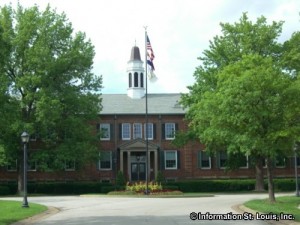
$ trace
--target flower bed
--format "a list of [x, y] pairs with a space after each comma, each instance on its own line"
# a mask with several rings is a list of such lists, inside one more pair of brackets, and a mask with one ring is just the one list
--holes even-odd
[[[126, 187], [124, 191], [117, 191], [109, 192], [108, 195], [143, 195], [147, 194], [146, 192], [147, 186], [145, 182], [139, 182], [131, 183], [127, 182]], [[148, 185], [148, 194], [151, 195], [181, 195], [182, 193], [181, 191], [168, 189], [163, 189], [162, 185], [156, 182], [149, 182]]]

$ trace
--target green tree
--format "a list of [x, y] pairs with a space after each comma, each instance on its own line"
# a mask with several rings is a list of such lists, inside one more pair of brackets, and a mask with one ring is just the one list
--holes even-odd
[[40, 169], [63, 169], [67, 161], [75, 162], [79, 167], [88, 161], [94, 159], [97, 154], [97, 149], [88, 123], [95, 118], [101, 109], [101, 98], [100, 94], [102, 83], [102, 77], [94, 75], [91, 71], [95, 53], [94, 48], [90, 40], [86, 40], [85, 34], [81, 32], [74, 32], [71, 24], [64, 14], [58, 14], [48, 6], [43, 12], [37, 6], [25, 8], [18, 4], [17, 9], [8, 6], [0, 7], [0, 37], [1, 47], [0, 78], [0, 98], [1, 102], [0, 113], [1, 122], [0, 141], [0, 148], [4, 149], [6, 160], [18, 158], [19, 163], [21, 158], [20, 143], [20, 134], [25, 130], [43, 143], [36, 152], [31, 152], [31, 159], [39, 159]]
[[291, 76], [295, 78], [298, 76], [299, 76], [300, 70], [300, 45], [299, 47], [300, 39], [300, 32], [297, 32], [293, 33], [290, 39], [285, 42], [283, 46], [284, 50], [283, 54], [282, 55], [282, 63], [285, 70], [290, 73]]
[[[294, 86], [295, 84], [289, 75], [282, 73], [281, 67], [276, 66], [271, 57], [264, 57], [257, 55], [247, 55], [241, 60], [226, 67], [218, 73], [217, 77], [218, 81], [217, 86], [214, 92], [206, 92], [197, 106], [199, 110], [197, 117], [192, 121], [191, 125], [197, 132], [201, 141], [206, 145], [208, 151], [217, 151], [219, 146], [226, 146], [227, 152], [232, 153], [242, 152], [246, 155], [255, 156], [260, 156], [266, 159], [269, 191], [269, 200], [273, 202], [275, 199], [273, 183], [273, 160], [278, 156], [291, 154], [292, 146], [295, 139], [295, 130], [299, 130], [300, 123], [294, 123], [289, 119], [297, 117], [298, 112], [294, 111], [294, 104], [300, 104], [300, 100], [296, 96], [300, 95], [300, 88], [296, 91]], [[217, 143], [217, 145], [211, 144], [212, 143]]]
[[[221, 85], [224, 89], [228, 88], [228, 92], [224, 90], [223, 96], [228, 95], [228, 102], [224, 96], [224, 102], [220, 102], [221, 96], [215, 97], [220, 93], [221, 77], [227, 77], [219, 75], [227, 72], [232, 75], [232, 85], [237, 85], [238, 78], [237, 74], [244, 72], [236, 70], [237, 75], [231, 72], [234, 68], [238, 68], [254, 76], [260, 74], [264, 77], [264, 74], [258, 70], [254, 72], [250, 70], [252, 66], [259, 66], [265, 69], [265, 71], [274, 70], [271, 74], [282, 74], [277, 66], [273, 67], [281, 62], [282, 50], [282, 45], [277, 42], [277, 39], [281, 33], [283, 22], [274, 22], [268, 26], [265, 16], [257, 19], [256, 23], [252, 23], [248, 18], [245, 12], [237, 23], [231, 24], [221, 22], [222, 36], [216, 36], [210, 43], [209, 49], [203, 52], [204, 57], [199, 57], [202, 63], [196, 70], [194, 75], [196, 81], [194, 85], [189, 87], [190, 93], [182, 95], [182, 103], [188, 110], [186, 117], [189, 122], [191, 130], [200, 140], [206, 144], [206, 148], [214, 152], [222, 148], [227, 148], [228, 153], [232, 154], [239, 151], [245, 154], [250, 155], [255, 158], [256, 178], [256, 190], [263, 190], [263, 184], [262, 161], [265, 156], [271, 158], [274, 156], [264, 154], [265, 148], [255, 150], [250, 147], [247, 151], [245, 145], [240, 146], [235, 133], [229, 134], [231, 127], [231, 122], [226, 126], [222, 113], [225, 108], [228, 115], [235, 116], [233, 110], [229, 107], [239, 107], [239, 104], [233, 106], [230, 89], [230, 81], [228, 87]], [[247, 99], [240, 98], [241, 103], [252, 98], [250, 94]], [[263, 122], [260, 120], [254, 120], [247, 123], [258, 123]], [[243, 64], [239, 65], [243, 61], [250, 61], [248, 66]], [[264, 59], [262, 65], [258, 64], [257, 59]], [[234, 86], [232, 90], [239, 90], [240, 86]], [[204, 120], [203, 113], [207, 113], [206, 120]], [[244, 135], [244, 139], [250, 138], [250, 136]], [[253, 92], [258, 95], [262, 91]], [[245, 114], [243, 120], [249, 115]], [[250, 105], [247, 109], [251, 110]], [[240, 121], [237, 117], [236, 122]], [[280, 153], [276, 151], [275, 155]], [[225, 107], [220, 110], [221, 106]], [[251, 138], [247, 141], [251, 142]], [[201, 126], [199, 121], [201, 119]]]
[[[209, 48], [203, 52], [203, 57], [199, 57], [201, 64], [195, 71], [194, 75], [196, 83], [189, 87], [189, 94], [182, 94], [182, 103], [188, 110], [186, 117], [191, 123], [190, 129], [195, 128], [192, 124], [194, 120], [200, 112], [199, 103], [206, 95], [208, 93], [213, 94], [217, 88], [218, 80], [217, 74], [227, 66], [240, 61], [246, 55], [256, 54], [263, 57], [271, 57], [274, 62], [278, 62], [280, 59], [282, 48], [277, 39], [281, 33], [283, 22], [274, 22], [269, 25], [265, 17], [258, 18], [254, 24], [248, 18], [245, 12], [237, 23], [232, 24], [226, 23], [221, 23], [222, 35], [220, 36], [215, 36], [210, 43]], [[256, 156], [257, 162], [255, 167], [256, 169], [256, 190], [263, 190], [263, 171], [261, 162], [262, 157], [258, 155]], [[207, 143], [209, 146], [224, 147], [225, 143], [217, 143], [211, 140], [213, 142]], [[198, 133], [198, 130], [191, 130], [191, 133]]]

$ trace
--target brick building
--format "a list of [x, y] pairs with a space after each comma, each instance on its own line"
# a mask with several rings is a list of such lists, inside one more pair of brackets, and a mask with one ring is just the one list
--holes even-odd
[[[98, 165], [98, 170], [101, 171], [100, 179], [112, 180], [117, 171], [121, 169], [129, 181], [141, 180], [145, 180], [146, 174], [146, 160], [148, 159], [148, 176], [151, 180], [155, 179], [158, 171], [162, 172], [167, 180], [226, 178], [255, 178], [255, 169], [250, 166], [248, 157], [244, 157], [242, 166], [237, 170], [229, 172], [225, 170], [227, 155], [223, 152], [218, 153], [215, 157], [211, 157], [203, 151], [205, 147], [199, 142], [194, 141], [181, 148], [176, 147], [171, 143], [174, 138], [174, 133], [178, 130], [182, 131], [187, 130], [187, 123], [184, 121], [185, 111], [180, 104], [180, 94], [148, 94], [148, 124], [146, 127], [145, 110], [145, 102], [144, 71], [138, 47], [133, 47], [127, 69], [128, 81], [128, 85], [127, 94], [113, 94], [103, 95], [103, 110], [100, 115], [101, 120], [95, 124], [102, 133], [101, 142], [103, 156]], [[276, 161], [274, 170], [277, 177], [284, 177], [293, 176], [294, 172], [294, 158], [281, 158]], [[148, 129], [148, 157], [146, 155], [146, 129]]]
[[[102, 101], [103, 108], [99, 116], [99, 120], [91, 122], [97, 132], [101, 134], [99, 146], [101, 156], [99, 161], [80, 169], [76, 169], [75, 162], [66, 163], [65, 171], [55, 172], [41, 172], [36, 169], [36, 162], [30, 163], [28, 174], [29, 181], [59, 181], [84, 180], [108, 182], [114, 182], [118, 170], [122, 171], [129, 181], [145, 180], [148, 175], [149, 180], [154, 180], [159, 170], [162, 172], [167, 180], [200, 179], [225, 178], [255, 178], [255, 169], [250, 166], [247, 157], [243, 160], [243, 164], [238, 170], [227, 172], [224, 167], [228, 156], [223, 152], [218, 153], [215, 157], [211, 157], [203, 151], [205, 147], [199, 142], [194, 141], [179, 149], [171, 144], [177, 130], [187, 130], [187, 125], [184, 120], [185, 112], [179, 102], [181, 94], [148, 94], [148, 122], [146, 126], [145, 107], [145, 80], [143, 64], [141, 60], [139, 48], [135, 46], [132, 49], [127, 68], [128, 84], [127, 94], [102, 94]], [[294, 158], [279, 158], [275, 164], [275, 177], [294, 177]], [[0, 181], [17, 180], [16, 165], [0, 168]], [[148, 135], [148, 152], [146, 138], [146, 128]]]

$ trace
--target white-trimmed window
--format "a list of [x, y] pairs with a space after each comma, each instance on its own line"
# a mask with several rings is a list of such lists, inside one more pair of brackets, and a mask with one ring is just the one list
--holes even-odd
[[37, 139], [37, 134], [35, 133], [33, 134], [31, 134], [30, 137], [30, 141], [36, 141]]
[[103, 140], [110, 140], [110, 124], [108, 123], [101, 123], [100, 126], [100, 139]]
[[28, 160], [27, 171], [37, 171], [37, 164], [36, 160]]
[[284, 157], [276, 157], [275, 162], [275, 167], [278, 168], [285, 168], [286, 166], [286, 158]]
[[112, 168], [112, 151], [103, 151], [101, 152], [100, 153], [99, 166], [99, 170], [111, 170]]
[[142, 124], [140, 123], [134, 123], [133, 126], [133, 139], [142, 138]]
[[153, 136], [153, 123], [148, 123], [146, 128], [146, 124], [144, 124], [144, 136], [146, 140], [146, 130], [147, 128], [148, 136], [148, 140], [153, 140], [154, 139]]
[[10, 162], [7, 164], [7, 171], [12, 172], [18, 171], [17, 170], [17, 165], [18, 167], [17, 160], [16, 158], [15, 160], [8, 161]]
[[177, 151], [175, 150], [171, 150], [169, 151], [165, 151], [165, 167], [166, 171], [168, 169], [172, 170], [170, 169], [177, 169]]
[[249, 161], [248, 163], [249, 159], [248, 155], [245, 155], [240, 158], [240, 163], [239, 161], [240, 165], [240, 168], [245, 168], [243, 169], [249, 168]]
[[75, 171], [75, 160], [66, 160], [65, 163], [65, 171]]
[[175, 137], [175, 123], [165, 123], [165, 139], [168, 140], [173, 140]]
[[130, 131], [131, 127], [130, 123], [123, 123], [122, 126], [122, 140], [130, 140], [131, 138], [131, 133]]
[[228, 161], [228, 156], [226, 152], [225, 151], [221, 151], [220, 150], [219, 155], [218, 159], [219, 157], [218, 165], [219, 163], [219, 168], [225, 169], [224, 168], [226, 167], [227, 159]]
[[[300, 157], [298, 156], [297, 155], [296, 162], [297, 167], [300, 167]], [[294, 157], [292, 159], [294, 163], [295, 158], [294, 160]], [[295, 165], [294, 164], [294, 166], [295, 166]]]
[[198, 154], [198, 167], [202, 169], [211, 169], [211, 158], [207, 153], [206, 151], [199, 151]]

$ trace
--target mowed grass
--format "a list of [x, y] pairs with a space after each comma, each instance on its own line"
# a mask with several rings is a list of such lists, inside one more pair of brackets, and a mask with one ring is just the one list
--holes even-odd
[[18, 221], [32, 216], [40, 213], [47, 210], [47, 207], [42, 205], [31, 203], [29, 203], [30, 208], [22, 208], [22, 202], [5, 200], [0, 200], [0, 225], [7, 225]]
[[243, 204], [247, 207], [256, 211], [264, 213], [269, 213], [271, 212], [278, 215], [281, 213], [287, 214], [291, 214], [295, 217], [295, 221], [300, 221], [300, 209], [298, 208], [300, 204], [300, 197], [292, 196], [285, 196], [281, 197], [277, 197], [275, 203], [271, 203], [267, 200], [269, 199], [253, 200], [249, 201]]

